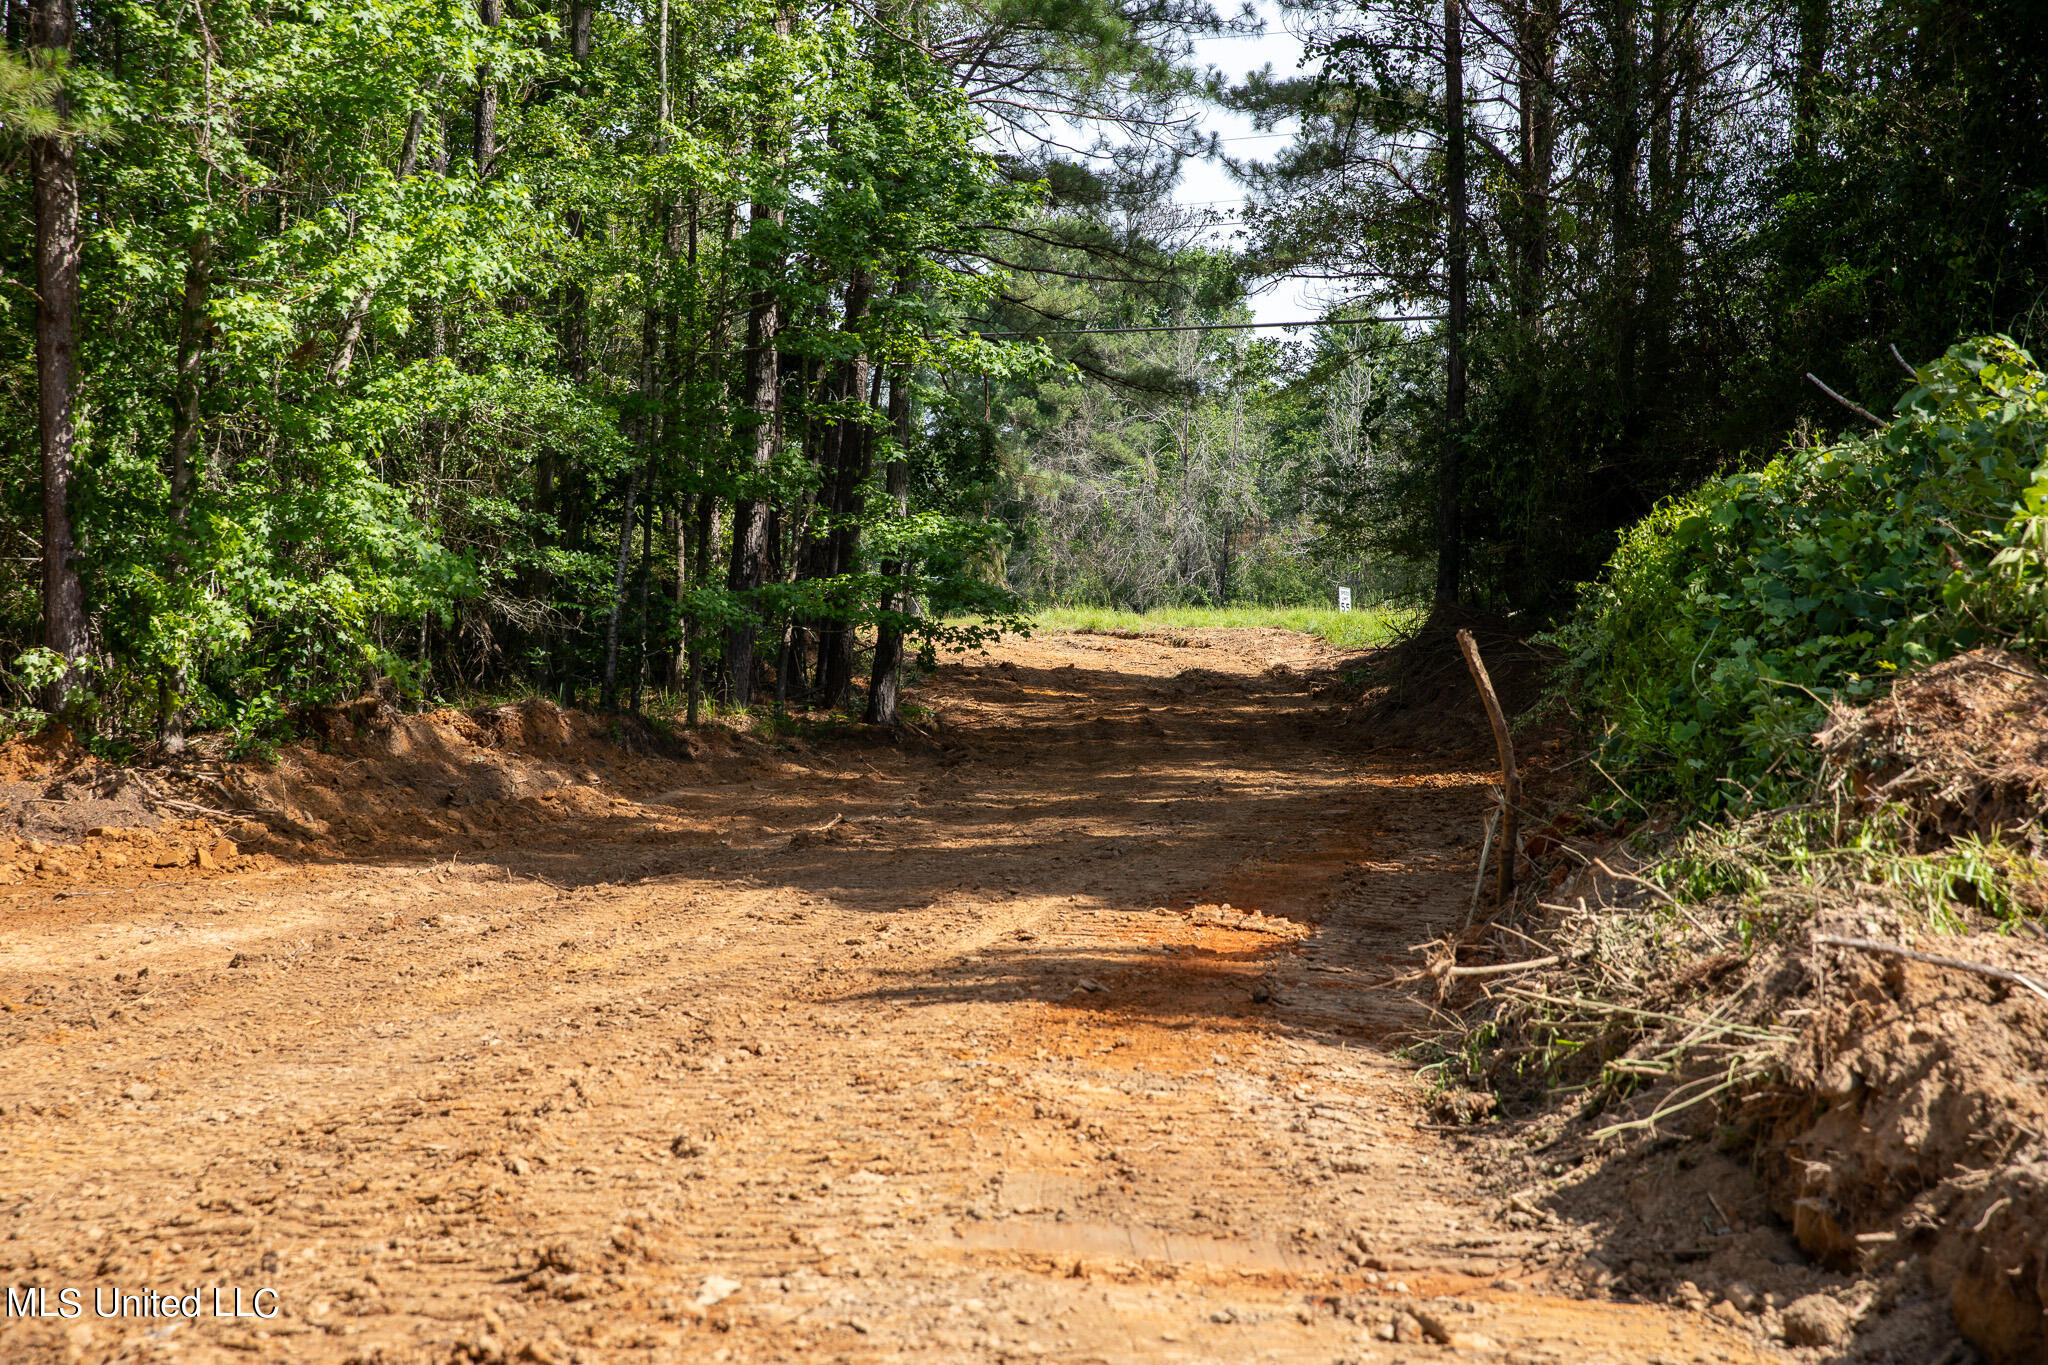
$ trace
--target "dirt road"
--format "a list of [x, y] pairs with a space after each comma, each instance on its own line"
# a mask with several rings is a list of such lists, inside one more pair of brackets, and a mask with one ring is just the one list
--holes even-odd
[[[365, 856], [56, 899], [46, 885], [8, 888], [0, 991], [0, 1283], [82, 1291], [80, 1317], [0, 1320], [5, 1361], [972, 1361], [1753, 1361], [1755, 1339], [1680, 1310], [1584, 1301], [1551, 1287], [1573, 1237], [1558, 1225], [1511, 1228], [1469, 1172], [1456, 1135], [1427, 1123], [1416, 1074], [1392, 1050], [1423, 1009], [1405, 992], [1366, 987], [1465, 911], [1486, 777], [1380, 752], [1307, 684], [1334, 659], [1317, 640], [1279, 632], [1215, 632], [1184, 644], [1075, 635], [1009, 643], [926, 688], [941, 745], [802, 751], [747, 779], [675, 765], [676, 787], [425, 859]], [[201, 1292], [202, 1317], [97, 1317], [93, 1290]]]

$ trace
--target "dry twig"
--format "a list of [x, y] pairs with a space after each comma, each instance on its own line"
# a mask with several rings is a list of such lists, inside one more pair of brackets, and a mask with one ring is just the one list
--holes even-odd
[[1461, 967], [1456, 966], [1448, 968], [1446, 975], [1455, 978], [1486, 977], [1537, 969], [1558, 964], [1561, 960], [1557, 955], [1543, 957], [1511, 963], [1485, 966]]

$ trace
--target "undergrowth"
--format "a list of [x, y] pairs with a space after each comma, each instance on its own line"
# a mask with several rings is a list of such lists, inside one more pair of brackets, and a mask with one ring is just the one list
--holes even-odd
[[2029, 355], [2002, 337], [1963, 344], [1919, 371], [1884, 430], [1831, 445], [1796, 445], [1760, 469], [1712, 480], [1690, 495], [1667, 502], [1631, 530], [1556, 640], [1568, 655], [1567, 675], [1586, 712], [1606, 717], [1600, 762], [1636, 800], [1678, 799], [1695, 817], [1793, 800], [1817, 766], [1811, 738], [1830, 703], [1867, 701], [1898, 673], [1995, 640], [2021, 649], [2048, 637], [2048, 383]]
[[[1592, 860], [1537, 903], [1515, 956], [1533, 955], [1535, 942], [1559, 960], [1549, 967], [1487, 979], [1462, 998], [1448, 1000], [1447, 1026], [1431, 1041], [1429, 1065], [1440, 1109], [1468, 1117], [1493, 1105], [1574, 1102], [1598, 1124], [1591, 1137], [1714, 1126], [1729, 1103], [1769, 1083], [1795, 1034], [1813, 978], [1806, 963], [1816, 929], [1905, 944], [1986, 932], [2048, 937], [2048, 870], [2039, 827], [1964, 835], [1935, 848], [1922, 848], [1919, 812], [1894, 804], [1862, 812], [1840, 802], [1818, 802], [1649, 836]], [[1449, 955], [1441, 950], [1434, 971], [1447, 986]], [[1633, 872], [1607, 862], [1626, 856]]]

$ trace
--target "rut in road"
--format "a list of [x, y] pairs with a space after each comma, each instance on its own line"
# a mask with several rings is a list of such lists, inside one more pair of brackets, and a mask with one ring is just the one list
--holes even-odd
[[[8, 1360], [560, 1361], [791, 1360], [1316, 1361], [1457, 1358], [1623, 1362], [1765, 1359], [1752, 1339], [1680, 1310], [1582, 1301], [1547, 1287], [1572, 1231], [1505, 1226], [1450, 1135], [1426, 1123], [1413, 1070], [1390, 1049], [1426, 1015], [1413, 996], [1371, 986], [1465, 911], [1488, 774], [1381, 751], [1308, 688], [1338, 657], [1309, 636], [1216, 630], [1187, 643], [1077, 635], [1011, 642], [924, 688], [938, 745], [805, 751], [741, 784], [679, 764], [675, 790], [433, 861], [366, 858], [66, 901], [16, 889], [0, 973], [0, 1148], [8, 1283], [85, 1288], [85, 1316], [0, 1325]], [[93, 1288], [274, 1287], [281, 1311], [270, 1319], [96, 1319]]]

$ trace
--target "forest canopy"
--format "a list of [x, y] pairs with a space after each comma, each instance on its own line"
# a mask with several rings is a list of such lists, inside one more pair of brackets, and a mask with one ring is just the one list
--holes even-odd
[[[520, 688], [633, 709], [658, 690], [694, 720], [702, 704], [811, 703], [890, 721], [904, 654], [976, 643], [1049, 601], [1124, 605], [1322, 602], [1337, 583], [1378, 598], [1455, 600], [1557, 620], [1637, 521], [1709, 479], [1789, 467], [1886, 408], [1904, 373], [1978, 333], [2036, 346], [2048, 273], [2048, 78], [2020, 0], [1455, 0], [1449, 5], [1300, 0], [1246, 18], [1183, 0], [849, 4], [347, 0], [332, 4], [8, 0], [0, 85], [0, 443], [0, 660], [12, 699], [111, 734], [275, 727], [293, 708], [383, 685], [414, 696]], [[1231, 162], [1249, 195], [1235, 250], [1172, 193], [1217, 103], [1288, 135], [1271, 160]], [[1230, 84], [1200, 69], [1195, 42], [1265, 20], [1305, 37], [1304, 67]], [[1247, 329], [1249, 288], [1288, 275], [1323, 282], [1325, 324], [1289, 340]]]

